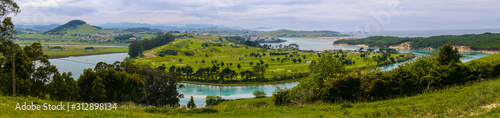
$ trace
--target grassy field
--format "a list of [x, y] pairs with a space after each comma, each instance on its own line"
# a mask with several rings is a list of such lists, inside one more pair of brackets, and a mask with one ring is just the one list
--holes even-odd
[[500, 62], [500, 54], [493, 54], [495, 55], [491, 55], [487, 56], [477, 59], [467, 62], [467, 63], [482, 62], [493, 62], [497, 61], [495, 62]]
[[114, 53], [127, 52], [128, 50], [128, 48], [124, 47], [94, 47], [94, 49], [87, 50], [83, 49], [86, 47], [84, 46], [61, 46], [65, 48], [64, 50], [56, 49], [48, 49], [44, 46], [43, 50], [45, 54], [46, 54], [51, 58], [55, 58], [69, 56], [89, 55], [99, 54]]
[[145, 112], [146, 107], [141, 107], [130, 104], [118, 104], [118, 110], [102, 111], [25, 111], [15, 110], [16, 104], [25, 102], [39, 104], [47, 103], [58, 104], [58, 101], [44, 100], [36, 98], [26, 97], [16, 97], [0, 96], [0, 111], [1, 117], [308, 117], [306, 118], [315, 117], [463, 117], [467, 116], [480, 117], [496, 117], [500, 116], [500, 107], [495, 107], [500, 105], [500, 79], [495, 79], [476, 83], [470, 83], [465, 85], [449, 87], [441, 90], [428, 92], [420, 95], [380, 101], [370, 102], [344, 103], [325, 103], [319, 102], [305, 105], [283, 106], [275, 106], [271, 98], [259, 98], [245, 99], [226, 101], [213, 107], [219, 112], [215, 113], [181, 113], [175, 114], [149, 113]]
[[[225, 65], [219, 68], [222, 69], [228, 67], [238, 73], [247, 70], [253, 71], [250, 61], [254, 66], [262, 60], [264, 63], [269, 65], [266, 69], [265, 77], [270, 77], [276, 74], [302, 72], [308, 72], [309, 70], [310, 61], [315, 61], [320, 57], [315, 53], [298, 52], [299, 56], [292, 57], [303, 61], [294, 63], [290, 58], [282, 63], [279, 61], [272, 61], [272, 59], [285, 59], [285, 55], [275, 56], [270, 56], [270, 52], [280, 52], [292, 54], [292, 52], [297, 52], [297, 50], [284, 50], [280, 51], [276, 50], [269, 50], [242, 45], [238, 45], [238, 47], [230, 46], [234, 43], [221, 43], [222, 46], [216, 46], [202, 47], [202, 43], [211, 43], [216, 44], [219, 38], [220, 37], [206, 36], [198, 36], [194, 38], [177, 39], [173, 42], [164, 46], [160, 46], [150, 50], [144, 51], [145, 57], [136, 59], [136, 62], [140, 64], [148, 64], [151, 66], [160, 66], [164, 65], [167, 69], [173, 65], [177, 67], [189, 65], [195, 70], [202, 67], [213, 67], [212, 60], [217, 60], [218, 64], [223, 61]], [[347, 54], [346, 59], [351, 59], [356, 63], [345, 67], [349, 68], [359, 68], [365, 66], [366, 64], [357, 52], [352, 54]], [[166, 50], [177, 50], [182, 51], [175, 55], [167, 55], [163, 57], [159, 57], [159, 51]], [[194, 52], [194, 56], [188, 56], [184, 55], [183, 51], [190, 51]], [[250, 56], [251, 53], [257, 53], [261, 55], [266, 52], [266, 56], [258, 57]], [[381, 55], [381, 53], [371, 53], [368, 57]], [[396, 57], [400, 55], [406, 55], [404, 54], [392, 54], [391, 57]], [[242, 68], [236, 68], [239, 63]], [[206, 63], [201, 63], [203, 59]], [[305, 59], [301, 57], [305, 55]], [[182, 58], [182, 62], [178, 61]], [[237, 79], [240, 79], [239, 75]]]

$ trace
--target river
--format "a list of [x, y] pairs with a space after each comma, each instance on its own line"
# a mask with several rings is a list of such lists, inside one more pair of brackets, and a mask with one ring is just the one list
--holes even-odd
[[[180, 99], [180, 105], [186, 105], [190, 98], [190, 96], [193, 96], [195, 103], [200, 107], [205, 105], [205, 97], [209, 95], [215, 96], [220, 94], [220, 88], [222, 93], [222, 98], [227, 99], [250, 98], [254, 97], [253, 92], [257, 90], [265, 92], [268, 96], [271, 96], [276, 87], [282, 87], [291, 88], [297, 85], [298, 82], [281, 84], [271, 85], [252, 86], [238, 87], [223, 87], [219, 88], [218, 86], [203, 85], [185, 84], [186, 88], [179, 89], [179, 93], [184, 94], [184, 98]], [[87, 56], [76, 56], [63, 58], [51, 59], [49, 60], [52, 65], [56, 65], [60, 72], [73, 72], [73, 78], [77, 79], [84, 69], [89, 68], [93, 69], [98, 62], [114, 63], [116, 61], [121, 61], [128, 56], [127, 53], [116, 53], [114, 54], [93, 55]], [[353, 46], [332, 45], [333, 40], [308, 39], [290, 38], [281, 38], [289, 41], [285, 42], [279, 43], [266, 43], [268, 44], [277, 45], [281, 44], [286, 45], [293, 43], [298, 44], [300, 49], [311, 49], [315, 50], [336, 49], [346, 49], [353, 50], [358, 49], [361, 47]], [[482, 57], [489, 55], [484, 53], [470, 52], [472, 53], [464, 53], [462, 58], [461, 58], [463, 62], [465, 62]], [[433, 51], [425, 50], [408, 50], [417, 55], [422, 55], [429, 54]], [[382, 70], [390, 70], [405, 62], [401, 62], [381, 67]]]

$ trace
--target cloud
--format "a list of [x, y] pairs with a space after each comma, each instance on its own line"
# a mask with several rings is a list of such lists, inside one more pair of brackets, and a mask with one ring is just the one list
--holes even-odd
[[[500, 11], [500, 7], [496, 7], [500, 1], [490, 0], [478, 0], [474, 1], [466, 0], [445, 1], [427, 0], [379, 0], [375, 1], [357, 0], [236, 0], [191, 0], [175, 1], [153, 0], [148, 1], [128, 0], [19, 0], [22, 12], [13, 19], [19, 22], [31, 22], [35, 23], [52, 22], [63, 23], [73, 19], [81, 19], [93, 24], [100, 24], [110, 22], [131, 22], [170, 25], [201, 24], [211, 24], [231, 26], [238, 26], [247, 28], [264, 27], [312, 30], [326, 29], [335, 30], [351, 30], [364, 27], [373, 22], [379, 25], [382, 30], [416, 29], [449, 28], [470, 28], [491, 27], [499, 22], [491, 19], [500, 19], [496, 12]], [[380, 13], [387, 13], [390, 19], [388, 23], [378, 22]], [[468, 25], [463, 23], [470, 23], [475, 25]]]

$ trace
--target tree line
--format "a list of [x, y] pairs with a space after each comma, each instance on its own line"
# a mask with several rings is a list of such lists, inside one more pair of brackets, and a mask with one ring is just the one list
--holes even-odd
[[381, 36], [373, 36], [362, 39], [352, 40], [343, 39], [333, 42], [336, 44], [365, 44], [371, 47], [387, 47], [391, 45], [396, 45], [400, 44], [404, 42], [411, 42], [411, 49], [417, 49], [430, 47], [436, 49], [442, 46], [448, 42], [456, 46], [468, 46], [474, 50], [500, 50], [500, 33], [491, 33], [487, 32], [482, 34], [475, 34], [453, 35], [446, 35], [426, 37], [417, 37], [413, 38], [405, 37]]
[[175, 38], [172, 34], [168, 33], [164, 33], [166, 34], [161, 34], [156, 37], [151, 39], [147, 39], [140, 41], [136, 41], [132, 42], [129, 46], [129, 51], [128, 53], [131, 58], [134, 58], [138, 56], [142, 55], [143, 51], [146, 50], [152, 49], [158, 46], [164, 45], [174, 41], [175, 39]]

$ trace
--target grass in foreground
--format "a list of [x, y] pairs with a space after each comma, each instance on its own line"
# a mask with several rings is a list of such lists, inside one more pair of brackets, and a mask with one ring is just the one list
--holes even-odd
[[275, 106], [271, 98], [260, 98], [233, 100], [224, 102], [212, 108], [219, 110], [217, 113], [203, 113], [199, 114], [191, 113], [174, 114], [150, 113], [145, 112], [146, 107], [141, 107], [130, 104], [122, 104], [118, 105], [118, 110], [106, 111], [72, 111], [68, 112], [64, 111], [14, 111], [16, 103], [21, 102], [34, 102], [39, 104], [48, 103], [60, 103], [57, 101], [43, 100], [35, 98], [25, 97], [14, 97], [0, 96], [0, 114], [4, 117], [54, 117], [58, 116], [73, 117], [309, 117], [405, 117], [460, 117], [464, 116], [483, 117], [491, 117], [500, 116], [500, 107], [492, 107], [495, 106], [500, 106], [500, 78], [493, 80], [487, 80], [482, 82], [450, 87], [445, 89], [429, 92], [414, 96], [395, 99], [372, 102], [344, 103], [323, 103], [319, 102], [305, 105], [287, 106]]
[[124, 47], [93, 47], [96, 49], [84, 50], [85, 46], [61, 46], [65, 48], [64, 50], [54, 49], [46, 49], [48, 48], [44, 46], [43, 50], [45, 54], [46, 54], [51, 58], [63, 57], [68, 56], [88, 55], [101, 54], [112, 53], [116, 53], [127, 52], [128, 50], [128, 48]]

